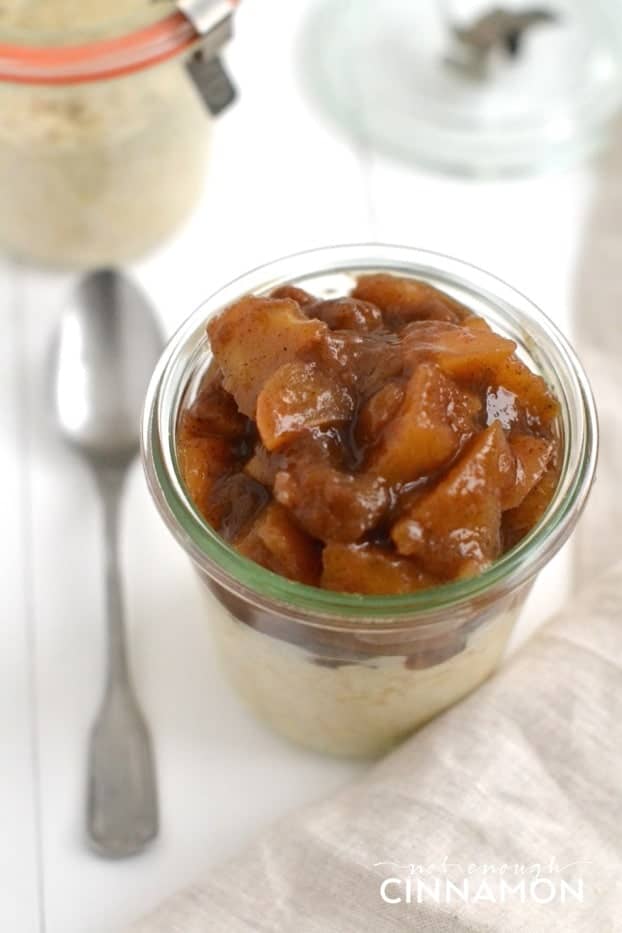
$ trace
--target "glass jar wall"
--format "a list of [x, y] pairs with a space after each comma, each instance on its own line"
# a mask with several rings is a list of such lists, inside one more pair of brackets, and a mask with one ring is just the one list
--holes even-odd
[[[379, 754], [480, 684], [498, 664], [534, 577], [566, 541], [583, 507], [593, 477], [597, 445], [597, 425], [591, 393], [581, 366], [563, 336], [532, 303], [501, 281], [476, 268], [433, 253], [397, 247], [372, 245], [330, 248], [289, 257], [250, 273], [217, 292], [185, 323], [168, 346], [151, 383], [144, 420], [143, 449], [148, 482], [162, 516], [207, 585], [206, 623], [213, 633], [231, 679], [253, 709], [279, 731], [302, 744], [333, 754], [366, 756]], [[207, 318], [246, 293], [266, 294], [279, 285], [292, 283], [323, 298], [347, 293], [358, 274], [384, 272], [417, 277], [437, 286], [487, 320], [495, 331], [516, 341], [519, 355], [547, 380], [560, 402], [559, 428], [563, 451], [560, 480], [545, 515], [526, 537], [479, 576], [411, 594], [396, 596], [364, 596], [340, 593], [294, 583], [242, 557], [216, 533], [194, 507], [182, 481], [177, 460], [176, 434], [180, 413], [190, 402], [211, 357], [205, 327]]]

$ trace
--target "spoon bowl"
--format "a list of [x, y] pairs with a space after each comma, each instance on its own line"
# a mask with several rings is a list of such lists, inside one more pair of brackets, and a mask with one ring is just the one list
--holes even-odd
[[139, 424], [148, 382], [162, 350], [163, 343], [160, 329], [146, 298], [130, 279], [113, 269], [103, 269], [90, 274], [81, 280], [71, 297], [63, 315], [52, 359], [54, 403], [58, 425], [66, 439], [85, 456], [99, 460], [113, 461], [119, 459], [124, 462], [138, 453]]

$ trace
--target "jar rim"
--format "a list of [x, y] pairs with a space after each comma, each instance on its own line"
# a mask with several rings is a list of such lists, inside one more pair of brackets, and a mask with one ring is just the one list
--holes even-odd
[[[190, 19], [181, 10], [169, 14], [149, 24], [115, 37], [95, 40], [80, 44], [52, 46], [0, 43], [0, 82], [20, 84], [67, 85], [86, 83], [124, 76], [153, 66], [187, 53], [201, 42], [201, 37]], [[232, 11], [238, 0], [226, 0]]]
[[[207, 572], [215, 582], [264, 609], [285, 611], [288, 616], [306, 624], [341, 630], [370, 621], [375, 628], [415, 622], [435, 627], [473, 599], [491, 599], [496, 591], [518, 587], [532, 579], [566, 541], [584, 506], [595, 472], [598, 444], [597, 416], [589, 381], [572, 347], [554, 323], [532, 302], [501, 279], [469, 263], [436, 252], [386, 244], [370, 243], [324, 247], [293, 254], [251, 270], [216, 291], [181, 325], [168, 344], [153, 375], [147, 394], [142, 427], [143, 462], [149, 488], [166, 524], [195, 563], [209, 563]], [[559, 371], [562, 413], [567, 422], [562, 469], [557, 489], [543, 517], [517, 545], [477, 576], [409, 594], [378, 596], [340, 593], [291, 581], [245, 558], [223, 540], [198, 512], [186, 492], [176, 461], [174, 429], [183, 394], [188, 384], [188, 371], [206, 357], [205, 321], [214, 313], [248, 292], [267, 292], [279, 285], [325, 274], [362, 272], [366, 269], [422, 276], [434, 272], [448, 284], [470, 288], [472, 293], [494, 303], [499, 314], [511, 313], [541, 351], [545, 346]], [[186, 381], [178, 382], [184, 365]]]

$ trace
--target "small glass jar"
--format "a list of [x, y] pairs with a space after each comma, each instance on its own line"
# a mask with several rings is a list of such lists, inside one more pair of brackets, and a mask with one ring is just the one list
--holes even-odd
[[[373, 756], [382, 753], [426, 721], [477, 687], [497, 666], [535, 576], [566, 541], [583, 508], [593, 477], [597, 452], [597, 423], [592, 394], [581, 366], [563, 335], [530, 301], [498, 279], [470, 265], [434, 253], [392, 246], [364, 245], [320, 249], [285, 258], [244, 275], [209, 298], [176, 333], [158, 365], [148, 393], [143, 429], [143, 456], [149, 487], [165, 522], [193, 562], [210, 593], [206, 617], [232, 681], [251, 707], [279, 732], [314, 749], [338, 755]], [[494, 330], [516, 341], [519, 354], [547, 380], [559, 400], [563, 459], [558, 487], [543, 519], [520, 543], [479, 576], [408, 595], [362, 596], [334, 592], [291, 582], [242, 557], [211, 528], [192, 505], [182, 481], [176, 455], [176, 432], [180, 412], [191, 400], [211, 357], [205, 330], [206, 319], [246, 293], [265, 294], [281, 284], [293, 283], [325, 298], [347, 292], [357, 275], [379, 271], [422, 278], [441, 288], [488, 320]]]
[[190, 20], [169, 2], [158, 4], [157, 14], [150, 0], [73, 5], [65, 0], [27, 0], [19, 3], [8, 1], [0, 13], [0, 101], [0, 247], [11, 254], [52, 265], [86, 267], [120, 263], [142, 254], [172, 232], [185, 218], [198, 200], [206, 168], [209, 122], [206, 108], [183, 64], [201, 40]]

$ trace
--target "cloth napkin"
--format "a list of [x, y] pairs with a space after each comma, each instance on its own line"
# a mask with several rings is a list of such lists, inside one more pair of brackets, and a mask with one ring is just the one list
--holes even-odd
[[610, 568], [538, 634], [486, 686], [430, 724], [360, 779], [323, 803], [286, 819], [235, 858], [134, 926], [131, 933], [459, 933], [620, 933], [622, 926], [622, 568], [622, 497], [616, 490], [622, 471], [622, 415], [618, 412], [622, 393], [622, 277], [618, 272], [622, 255], [622, 127], [602, 165], [579, 267], [576, 325], [578, 347], [591, 377], [600, 412], [602, 434], [599, 476], [589, 508], [576, 537], [577, 580], [592, 580], [604, 568]]
[[[283, 821], [239, 856], [132, 928], [137, 933], [388, 933], [407, 930], [419, 933], [465, 933], [491, 931], [502, 933], [617, 933], [622, 930], [622, 624], [620, 619], [621, 563], [535, 636], [501, 672], [468, 699], [434, 721], [354, 784], [346, 787], [333, 798]], [[469, 903], [445, 897], [447, 879], [468, 893]], [[440, 879], [440, 903], [426, 898], [416, 880], [426, 881], [435, 896], [435, 878]], [[402, 903], [386, 903], [380, 894], [383, 881], [390, 879], [384, 895]], [[411, 904], [405, 902], [407, 878], [411, 878]], [[525, 880], [524, 902], [517, 885]], [[507, 885], [516, 886], [516, 895], [507, 895]]]

